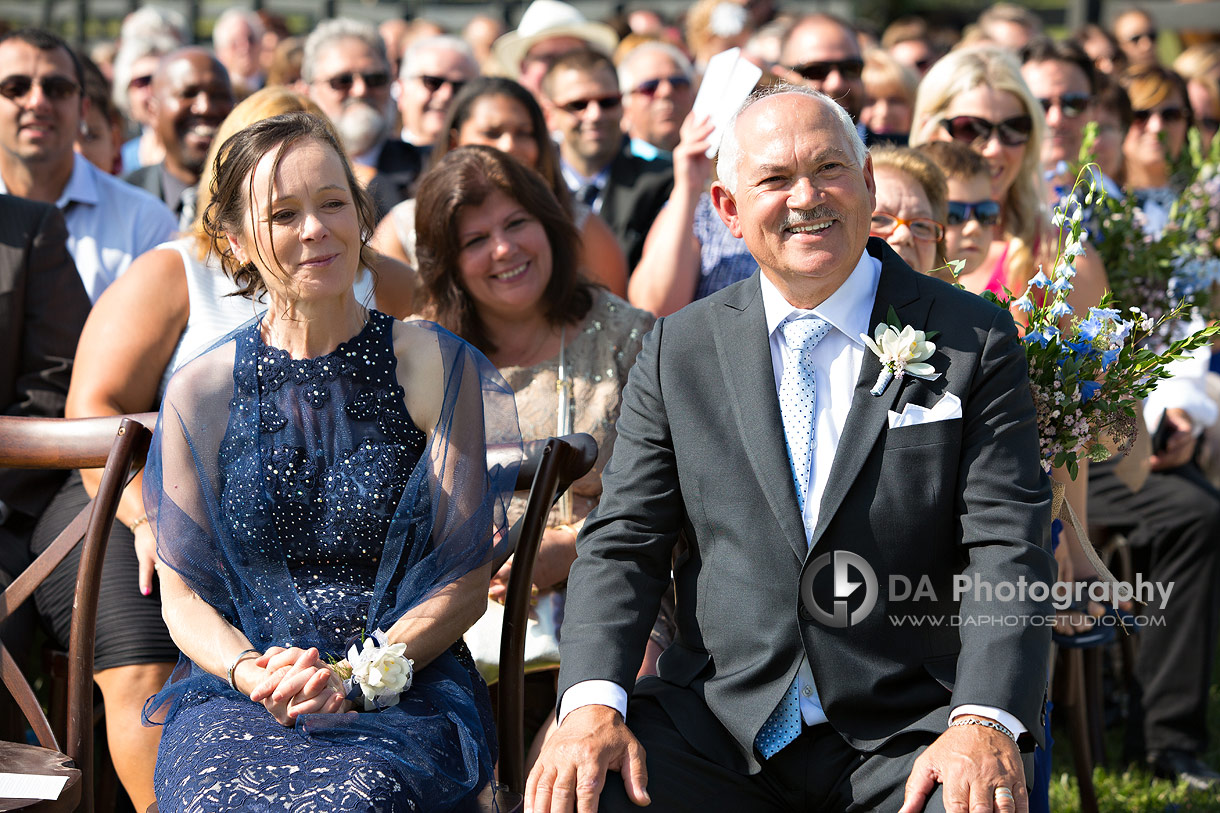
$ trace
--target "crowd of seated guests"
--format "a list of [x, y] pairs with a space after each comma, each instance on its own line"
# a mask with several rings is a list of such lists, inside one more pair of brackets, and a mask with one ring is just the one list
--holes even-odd
[[[1108, 194], [1135, 197], [1155, 230], [1165, 227], [1177, 192], [1173, 174], [1194, 129], [1206, 151], [1220, 130], [1220, 36], [1194, 36], [1187, 47], [1145, 10], [1131, 9], [1060, 39], [1046, 35], [1036, 13], [1002, 2], [958, 26], [907, 16], [881, 31], [824, 13], [788, 14], [758, 0], [699, 0], [677, 21], [643, 8], [604, 24], [557, 0], [534, 0], [512, 31], [483, 16], [453, 34], [428, 21], [369, 23], [340, 17], [297, 32], [271, 12], [225, 11], [207, 43], [196, 43], [179, 13], [149, 5], [126, 16], [117, 39], [80, 53], [51, 31], [24, 29], [0, 34], [0, 235], [39, 279], [0, 265], [3, 335], [14, 337], [0, 362], [5, 414], [97, 416], [157, 410], [176, 370], [270, 308], [298, 327], [314, 317], [274, 257], [232, 263], [213, 212], [220, 146], [258, 121], [294, 112], [318, 119], [326, 134], [312, 136], [369, 195], [371, 215], [354, 221], [362, 249], [353, 265], [352, 302], [403, 320], [432, 319], [486, 355], [515, 395], [522, 437], [589, 431], [600, 443], [597, 464], [552, 514], [533, 577], [539, 591], [562, 591], [582, 521], [599, 501], [600, 474], [613, 449], [619, 396], [642, 339], [656, 320], [756, 273], [741, 233], [717, 213], [714, 124], [691, 111], [708, 58], [732, 46], [763, 68], [762, 86], [785, 81], [821, 90], [842, 105], [870, 149], [876, 204], [870, 229], [914, 269], [1002, 299], [1022, 291], [1057, 249], [1049, 210], [1071, 189], [1088, 123], [1095, 123], [1091, 152]], [[1108, 462], [1053, 474], [1086, 524], [1127, 537], [1139, 575], [1177, 584], [1168, 607], [1140, 610], [1164, 619], [1140, 629], [1124, 756], [1199, 787], [1220, 787], [1220, 774], [1202, 761], [1220, 606], [1210, 595], [1220, 568], [1220, 495], [1197, 455], [1218, 411], [1203, 370], [1183, 370], [1145, 403], [1145, 424], [1169, 426], [1170, 442], [1151, 457], [1146, 482], [1133, 485]], [[141, 710], [169, 678], [182, 643], [163, 622], [155, 518], [137, 477], [123, 495], [103, 570], [95, 678], [105, 701], [108, 747], [123, 788], [139, 811], [152, 804], [160, 727], [140, 725]], [[96, 471], [35, 480], [0, 470], [0, 579], [6, 582], [53, 539], [97, 488]], [[71, 555], [39, 591], [35, 609], [51, 643], [66, 645], [77, 559]], [[1090, 249], [1078, 262], [1070, 304], [1081, 315], [1103, 298], [1108, 272]], [[1062, 573], [1083, 581], [1095, 575], [1068, 528], [1055, 551]], [[29, 658], [28, 616], [0, 630], [20, 655]], [[1068, 637], [1102, 622], [1095, 604], [1063, 621]], [[234, 685], [233, 650], [197, 666]], [[555, 688], [550, 675], [532, 723], [545, 736]], [[664, 608], [641, 672], [668, 643]], [[510, 565], [487, 576], [489, 596], [502, 599]], [[307, 701], [337, 706], [317, 677]], [[287, 663], [259, 649], [258, 668]], [[251, 265], [273, 283], [251, 285]], [[265, 229], [247, 192], [250, 222]]]

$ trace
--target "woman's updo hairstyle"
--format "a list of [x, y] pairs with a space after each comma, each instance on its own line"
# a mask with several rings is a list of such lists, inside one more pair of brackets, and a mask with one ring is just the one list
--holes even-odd
[[[272, 200], [275, 178], [284, 155], [290, 146], [305, 141], [315, 141], [331, 148], [340, 158], [356, 209], [361, 238], [360, 263], [369, 268], [373, 255], [368, 245], [376, 220], [375, 207], [370, 197], [354, 176], [342, 147], [329, 126], [317, 116], [302, 112], [292, 112], [264, 119], [234, 134], [223, 143], [216, 155], [211, 188], [211, 199], [202, 215], [202, 226], [212, 242], [212, 249], [221, 260], [222, 267], [238, 286], [238, 294], [255, 300], [267, 289], [259, 267], [252, 261], [240, 263], [228, 243], [227, 234], [242, 234], [246, 222], [258, 222], [249, 208], [253, 199], [254, 172], [260, 161], [269, 153], [276, 151], [268, 185], [266, 201]], [[280, 268], [280, 261], [274, 254], [274, 242], [270, 240], [273, 256], [269, 258], [258, 255], [264, 268]], [[268, 236], [276, 226], [268, 222]]]

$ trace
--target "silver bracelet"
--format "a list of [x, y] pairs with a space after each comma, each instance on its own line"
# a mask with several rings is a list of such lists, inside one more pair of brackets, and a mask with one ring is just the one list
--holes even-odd
[[1017, 742], [1017, 738], [1010, 729], [1000, 723], [989, 720], [972, 717], [965, 717], [952, 721], [948, 727], [954, 727], [968, 725], [977, 725], [993, 729], [1005, 735], [1015, 743]]
[[247, 655], [260, 655], [257, 649], [249, 648], [239, 653], [230, 663], [227, 670], [227, 680], [230, 687], [235, 691], [239, 691], [235, 684], [235, 671], [239, 663], [246, 658]]

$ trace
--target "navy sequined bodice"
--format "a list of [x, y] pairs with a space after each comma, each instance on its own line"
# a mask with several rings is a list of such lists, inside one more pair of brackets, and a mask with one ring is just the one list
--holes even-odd
[[[232, 431], [221, 447], [221, 508], [240, 548], [252, 556], [285, 562], [297, 591], [331, 652], [341, 653], [351, 639], [364, 631], [360, 623], [366, 616], [386, 535], [407, 483], [425, 447], [426, 437], [410, 418], [396, 374], [391, 317], [374, 311], [361, 333], [326, 356], [293, 360], [286, 352], [263, 344], [256, 324], [238, 337], [232, 410], [259, 410], [234, 424], [257, 425], [256, 432]], [[270, 517], [259, 507], [271, 505]]]

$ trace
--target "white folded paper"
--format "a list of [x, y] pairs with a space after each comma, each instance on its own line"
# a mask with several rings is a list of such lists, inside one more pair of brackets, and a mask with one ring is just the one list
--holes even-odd
[[913, 426], [963, 417], [962, 405], [960, 399], [951, 392], [946, 392], [942, 398], [933, 406], [929, 408], [909, 403], [900, 414], [892, 410], [888, 412], [888, 425], [890, 429]]
[[59, 797], [67, 781], [67, 776], [55, 776], [9, 773], [0, 772], [0, 798], [15, 799], [35, 799], [54, 800]]

